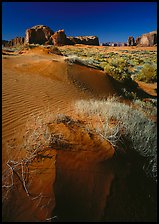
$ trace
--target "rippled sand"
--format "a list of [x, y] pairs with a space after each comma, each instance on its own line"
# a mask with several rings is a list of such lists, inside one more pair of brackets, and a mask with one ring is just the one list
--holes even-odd
[[[8, 159], [16, 159], [25, 157], [25, 150], [18, 151], [18, 146], [23, 143], [23, 137], [26, 131], [26, 125], [31, 124], [33, 116], [45, 118], [53, 116], [61, 113], [68, 114], [73, 114], [72, 107], [74, 101], [81, 99], [87, 99], [96, 95], [108, 95], [114, 91], [111, 89], [111, 85], [102, 72], [89, 68], [78, 65], [71, 65], [65, 62], [63, 57], [55, 55], [48, 55], [45, 51], [37, 50], [36, 49], [31, 52], [16, 56], [12, 55], [3, 57], [2, 64], [2, 69], [3, 73], [2, 78], [2, 143], [3, 149], [2, 153], [3, 157], [3, 166], [5, 171]], [[11, 195], [9, 208], [7, 204], [6, 212], [7, 210], [11, 219], [18, 220], [30, 220], [34, 221], [48, 217], [48, 213], [47, 209], [44, 213], [39, 213], [36, 204], [39, 199], [38, 198], [32, 201], [28, 200], [25, 192], [20, 185], [17, 185], [17, 189]], [[31, 185], [31, 191], [35, 194], [45, 193], [54, 200], [52, 186], [55, 180], [55, 157], [49, 161], [47, 160], [39, 164], [35, 161], [29, 169], [31, 169], [33, 173], [30, 178], [34, 180]], [[49, 205], [49, 211], [51, 212], [56, 203], [50, 200]], [[42, 174], [36, 176], [34, 173], [38, 169]], [[84, 91], [79, 88], [87, 88], [89, 91]], [[43, 177], [42, 170], [46, 170]], [[44, 200], [40, 205], [45, 205]], [[14, 208], [14, 214], [10, 211]], [[23, 210], [18, 210], [20, 206]], [[31, 214], [35, 212], [35, 217]], [[19, 180], [14, 179], [17, 183]], [[45, 178], [45, 186], [43, 183]]]
[[[77, 65], [70, 66], [64, 62], [62, 56], [42, 54], [38, 51], [35, 54], [34, 50], [33, 53], [16, 56], [9, 56], [4, 58], [2, 64], [2, 69], [3, 73], [2, 78], [2, 140], [3, 146], [9, 139], [17, 137], [23, 132], [26, 122], [29, 118], [30, 115], [44, 114], [46, 111], [53, 114], [65, 112], [66, 113], [71, 111], [70, 106], [72, 102], [81, 98], [88, 98], [92, 94], [84, 93], [75, 87], [70, 80], [78, 81], [85, 84], [85, 87], [91, 89], [95, 88], [96, 93], [108, 93], [112, 92], [111, 87], [107, 84], [108, 80], [104, 80], [104, 75], [91, 69]], [[90, 76], [92, 76], [92, 81], [90, 81]]]
[[[26, 166], [21, 162], [14, 177], [14, 187], [10, 195], [4, 194], [9, 203], [4, 203], [4, 220], [15, 221], [50, 221], [52, 217], [58, 216], [58, 219], [62, 221], [79, 220], [98, 221], [102, 220], [103, 215], [108, 214], [103, 220], [113, 220], [113, 215], [105, 213], [106, 203], [108, 200], [108, 213], [111, 213], [116, 200], [120, 204], [120, 194], [124, 192], [128, 183], [127, 176], [131, 179], [131, 175], [125, 173], [129, 165], [125, 162], [116, 167], [112, 158], [114, 154], [114, 150], [108, 142], [102, 142], [95, 136], [90, 136], [84, 128], [77, 122], [70, 120], [70, 124], [58, 123], [52, 124], [51, 128], [52, 132], [61, 133], [67, 141], [68, 145], [56, 143], [54, 148], [46, 148], [45, 152]], [[3, 56], [2, 65], [2, 164], [5, 172], [7, 159], [25, 158], [26, 154], [25, 149], [18, 152], [18, 146], [23, 144], [23, 137], [26, 133], [28, 126], [34, 126], [32, 119], [33, 116], [48, 120], [52, 123], [56, 115], [65, 114], [74, 117], [73, 105], [76, 100], [93, 98], [98, 97], [107, 97], [116, 93], [112, 80], [101, 71], [80, 65], [66, 63], [62, 56], [48, 54], [47, 49], [36, 48], [19, 55], [7, 55]], [[26, 175], [26, 181], [29, 194], [28, 196], [23, 182], [22, 174]], [[114, 182], [115, 193], [109, 198], [111, 187]], [[127, 208], [127, 199], [124, 199], [125, 203], [120, 212]], [[130, 196], [133, 191], [130, 186], [126, 196]], [[117, 208], [115, 212], [117, 219], [120, 215]], [[11, 178], [6, 179], [8, 180], [7, 184], [11, 183]], [[128, 211], [128, 219], [132, 212]], [[134, 177], [131, 181], [137, 181]], [[139, 201], [139, 207], [141, 207], [140, 199]], [[123, 171], [119, 171], [122, 166]], [[152, 216], [155, 215], [151, 210]], [[141, 183], [138, 188], [142, 187]], [[118, 182], [118, 177], [121, 182]]]

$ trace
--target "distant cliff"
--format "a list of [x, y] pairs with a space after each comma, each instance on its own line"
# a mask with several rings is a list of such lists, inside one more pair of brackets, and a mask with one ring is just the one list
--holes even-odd
[[157, 44], [157, 31], [152, 31], [154, 32], [148, 32], [150, 33], [143, 34], [139, 40], [138, 45], [145, 46], [153, 46]]
[[20, 45], [24, 44], [24, 37], [17, 37], [13, 39], [12, 39], [9, 41], [2, 40], [2, 44], [4, 47], [8, 47]]
[[99, 46], [99, 40], [97, 36], [79, 36], [77, 37], [68, 37], [68, 38], [72, 44], [81, 44], [92, 45]]
[[63, 45], [69, 45], [80, 44], [93, 45], [98, 46], [99, 44], [99, 42], [98, 37], [94, 36], [87, 36], [71, 37], [67, 37], [63, 29], [55, 32], [48, 27], [49, 26], [40, 25], [36, 25], [31, 28], [27, 29], [26, 32], [25, 37], [17, 37], [9, 41], [5, 42], [4, 40], [3, 45], [4, 46], [15, 46], [25, 44], [39, 44], [60, 46]]
[[137, 45], [138, 46], [153, 46], [157, 44], [157, 31], [153, 31], [142, 35], [141, 37], [138, 37], [137, 36], [136, 41], [134, 41], [134, 37], [130, 36], [132, 37], [128, 37], [128, 45], [131, 46]]

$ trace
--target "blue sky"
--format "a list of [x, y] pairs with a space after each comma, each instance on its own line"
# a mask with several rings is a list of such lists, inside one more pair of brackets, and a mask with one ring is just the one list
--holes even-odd
[[130, 36], [134, 36], [134, 38], [148, 32], [157, 30], [157, 2], [2, 2], [2, 39], [9, 40], [17, 36], [25, 36], [25, 32], [27, 28], [31, 28], [32, 26], [40, 24], [49, 26], [54, 32], [60, 29], [64, 29], [67, 36], [94, 35], [98, 36], [100, 42], [104, 42], [113, 41], [111, 42], [119, 41], [126, 42], [129, 35]]

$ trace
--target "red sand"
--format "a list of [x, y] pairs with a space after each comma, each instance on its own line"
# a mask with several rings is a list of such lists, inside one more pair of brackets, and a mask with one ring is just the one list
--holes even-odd
[[[69, 125], [62, 123], [54, 123], [53, 119], [56, 114], [63, 113], [75, 118], [72, 103], [77, 100], [88, 99], [95, 97], [105, 97], [117, 93], [110, 78], [101, 71], [79, 65], [70, 65], [65, 62], [62, 56], [48, 54], [48, 49], [36, 48], [32, 50], [21, 52], [23, 54], [15, 56], [11, 55], [5, 55], [2, 61], [2, 144], [2, 150], [3, 172], [6, 168], [6, 162], [10, 159], [24, 158], [26, 153], [25, 149], [19, 150], [16, 146], [20, 145], [23, 141], [23, 136], [26, 131], [26, 122], [30, 119], [30, 115], [39, 115], [52, 116], [52, 121], [50, 125], [51, 132], [61, 134], [66, 142], [57, 142], [31, 163], [26, 165], [26, 183], [30, 184], [27, 188], [31, 194], [28, 198], [22, 182], [22, 169], [21, 165], [14, 175], [14, 187], [3, 203], [3, 217], [4, 221], [45, 221], [53, 216], [57, 215], [60, 221], [72, 221], [76, 220], [100, 221], [105, 213], [105, 209], [110, 195], [112, 184], [117, 175], [117, 170], [114, 164], [114, 148], [106, 141], [101, 141], [98, 136], [89, 134], [83, 127], [81, 123], [77, 122]], [[6, 145], [8, 141], [14, 143], [13, 148]], [[139, 85], [147, 89], [154, 87], [147, 85]], [[128, 169], [128, 165], [124, 166], [124, 171]], [[124, 179], [125, 186], [128, 183]], [[3, 188], [3, 194], [7, 190]], [[83, 91], [81, 87], [88, 90]], [[131, 195], [130, 191], [127, 195]], [[127, 209], [125, 206], [121, 208]], [[149, 93], [153, 91], [148, 90]]]

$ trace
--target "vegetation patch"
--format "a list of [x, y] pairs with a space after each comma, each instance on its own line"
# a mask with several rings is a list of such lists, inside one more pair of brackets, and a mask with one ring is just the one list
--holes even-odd
[[147, 82], [145, 83], [150, 83], [157, 82], [157, 67], [153, 66], [155, 65], [145, 64], [142, 68], [137, 76], [136, 75], [137, 80]]
[[[135, 109], [131, 106], [126, 105], [120, 102], [117, 98], [114, 97], [107, 100], [94, 100], [86, 101], [82, 100], [77, 102], [75, 106], [77, 113], [83, 113], [88, 116], [96, 115], [99, 119], [99, 125], [100, 126], [96, 125], [96, 131], [105, 139], [109, 140], [114, 147], [116, 147], [118, 142], [123, 140], [123, 136], [129, 144], [129, 148], [131, 147], [132, 150], [134, 150], [145, 159], [145, 163], [143, 167], [147, 175], [151, 177], [157, 181], [157, 128], [155, 123], [146, 117], [142, 110]], [[115, 121], [113, 126], [109, 124], [112, 119]]]

